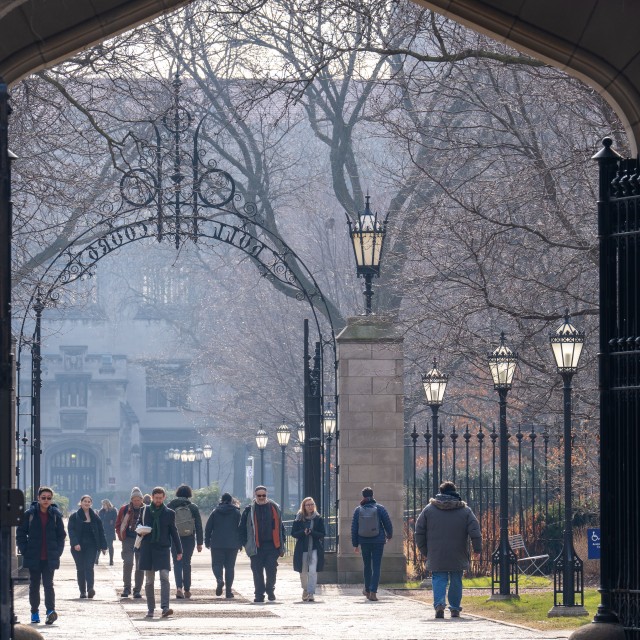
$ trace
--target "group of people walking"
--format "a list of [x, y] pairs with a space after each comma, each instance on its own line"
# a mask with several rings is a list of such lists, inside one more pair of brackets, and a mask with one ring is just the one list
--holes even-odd
[[[109, 501], [103, 500], [101, 512], [95, 513], [91, 496], [82, 496], [78, 510], [69, 517], [68, 529], [72, 555], [76, 564], [80, 598], [94, 598], [94, 568], [100, 552], [113, 562], [113, 542], [116, 537], [122, 542], [123, 576], [122, 598], [141, 598], [144, 584], [148, 619], [155, 616], [155, 574], [159, 573], [161, 618], [171, 616], [169, 574], [173, 565], [177, 599], [191, 599], [191, 564], [193, 553], [202, 551], [203, 544], [211, 553], [216, 595], [232, 599], [237, 552], [244, 547], [250, 561], [254, 585], [254, 602], [274, 601], [278, 561], [285, 554], [286, 534], [280, 506], [269, 498], [266, 486], [257, 486], [251, 503], [242, 511], [229, 493], [224, 493], [203, 528], [200, 510], [191, 500], [192, 489], [183, 484], [177, 489], [175, 498], [166, 504], [166, 491], [161, 487], [154, 488], [146, 505], [140, 488], [133, 487], [129, 502], [116, 511]], [[460, 617], [463, 571], [469, 567], [468, 542], [470, 538], [475, 555], [480, 553], [482, 540], [477, 519], [450, 482], [443, 482], [439, 492], [421, 513], [416, 524], [416, 542], [433, 576], [435, 618], [443, 618], [448, 598], [451, 617]], [[53, 580], [65, 543], [66, 535], [60, 511], [53, 501], [53, 490], [42, 486], [17, 531], [17, 545], [30, 572], [31, 622], [39, 623], [40, 583], [44, 588], [47, 625], [57, 620]], [[372, 487], [362, 489], [362, 500], [353, 512], [351, 532], [353, 550], [362, 554], [364, 583], [363, 594], [370, 601], [376, 602], [385, 545], [393, 537], [393, 526], [386, 508], [376, 501]], [[295, 541], [293, 569], [300, 574], [303, 602], [314, 602], [319, 573], [324, 569], [325, 524], [312, 497], [307, 497], [302, 502], [291, 527], [291, 535]]]

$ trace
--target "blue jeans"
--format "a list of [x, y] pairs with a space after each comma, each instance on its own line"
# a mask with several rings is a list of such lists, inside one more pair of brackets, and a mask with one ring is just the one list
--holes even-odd
[[462, 587], [462, 581], [463, 571], [454, 571], [448, 572], [445, 571], [441, 572], [432, 572], [432, 585], [434, 601], [434, 608], [439, 606], [446, 607], [446, 597], [447, 585], [449, 586], [448, 591], [448, 600], [450, 610], [461, 611]]
[[377, 593], [380, 576], [382, 558], [385, 544], [383, 543], [361, 543], [361, 550], [364, 566], [364, 586], [366, 591]]

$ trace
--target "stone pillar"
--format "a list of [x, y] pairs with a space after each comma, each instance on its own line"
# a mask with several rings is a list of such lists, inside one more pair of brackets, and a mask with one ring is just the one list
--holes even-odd
[[394, 528], [393, 539], [386, 545], [383, 560], [381, 582], [404, 582], [406, 574], [406, 564], [403, 549], [404, 403], [403, 380], [403, 340], [397, 332], [394, 324], [378, 316], [362, 316], [348, 319], [347, 325], [337, 338], [338, 346], [338, 373], [339, 459], [338, 493], [340, 512], [339, 525], [339, 549], [337, 557], [337, 583], [362, 583], [362, 562], [360, 554], [354, 553], [351, 541], [351, 523], [354, 510], [362, 498], [361, 492], [364, 486], [373, 487], [375, 499], [387, 508]]

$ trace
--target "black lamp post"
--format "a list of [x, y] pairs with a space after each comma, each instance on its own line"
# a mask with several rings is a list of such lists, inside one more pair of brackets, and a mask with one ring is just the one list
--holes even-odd
[[265, 487], [265, 478], [264, 455], [264, 451], [267, 445], [268, 441], [268, 433], [261, 428], [256, 432], [256, 443], [257, 447], [260, 451], [260, 469], [261, 473], [260, 478], [260, 483]]
[[187, 465], [189, 458], [189, 454], [188, 450], [184, 449], [179, 453], [179, 458], [182, 463], [181, 467], [182, 483], [186, 482], [187, 474]]
[[[304, 420], [298, 424], [297, 431], [297, 436], [300, 449], [300, 453], [298, 461], [299, 471], [303, 463], [305, 454], [305, 441], [306, 433]], [[302, 477], [299, 480], [300, 493], [299, 500], [301, 502], [303, 498], [303, 494]]]
[[448, 380], [448, 376], [440, 372], [437, 368], [437, 361], [434, 357], [433, 364], [433, 368], [427, 373], [422, 375], [422, 380], [427, 404], [431, 407], [432, 415], [432, 431], [433, 435], [432, 444], [432, 465], [433, 491], [434, 495], [438, 492], [441, 479], [441, 469], [439, 469], [438, 440], [438, 412], [441, 405], [442, 406]]
[[[499, 423], [500, 459], [500, 536], [499, 546], [492, 555], [492, 594], [491, 599], [504, 599], [511, 598], [511, 584], [515, 584], [515, 596], [518, 592], [518, 576], [517, 559], [510, 545], [508, 535], [508, 440], [506, 414], [507, 395], [512, 386], [513, 379], [518, 360], [518, 355], [505, 345], [505, 335], [502, 331], [500, 341], [500, 346], [488, 355], [488, 363], [494, 386], [499, 395], [500, 418]], [[499, 595], [495, 591], [495, 584], [499, 582]]]
[[323, 430], [325, 438], [325, 502], [323, 513], [328, 525], [331, 514], [331, 444], [336, 427], [336, 415], [331, 409], [324, 412], [323, 421]]
[[164, 459], [166, 463], [168, 476], [167, 479], [167, 483], [170, 487], [172, 484], [171, 474], [172, 454], [172, 449], [167, 449], [164, 454]]
[[173, 451], [173, 459], [175, 463], [174, 468], [175, 477], [174, 479], [174, 483], [176, 486], [180, 484], [181, 466], [181, 458], [182, 452], [176, 447]]
[[[567, 309], [564, 322], [554, 333], [550, 334], [550, 341], [558, 372], [563, 377], [564, 441], [564, 507], [565, 523], [562, 550], [554, 561], [554, 606], [548, 616], [572, 616], [587, 615], [584, 605], [583, 563], [575, 551], [573, 542], [572, 511], [572, 391], [571, 383], [573, 376], [576, 372], [586, 335], [571, 325]], [[576, 604], [576, 593], [580, 599]]]
[[294, 445], [294, 451], [296, 455], [297, 465], [297, 488], [298, 504], [302, 503], [302, 499], [301, 490], [302, 492], [301, 483], [301, 460], [303, 448], [301, 444], [297, 443], [299, 444]]
[[195, 460], [198, 464], [198, 480], [197, 485], [199, 489], [202, 483], [201, 482], [201, 470], [202, 462], [204, 455], [202, 447], [197, 447], [195, 451]]
[[281, 490], [280, 494], [281, 498], [281, 509], [284, 511], [286, 507], [285, 491], [286, 453], [286, 448], [289, 442], [291, 432], [291, 428], [284, 423], [278, 427], [276, 432], [278, 443], [281, 447], [282, 455], [282, 461]]
[[357, 221], [353, 222], [347, 215], [347, 220], [357, 266], [357, 276], [365, 278], [366, 315], [372, 314], [371, 303], [373, 295], [372, 286], [372, 278], [380, 276], [380, 264], [386, 231], [387, 218], [379, 220], [377, 213], [372, 213], [370, 209], [370, 196], [366, 195], [365, 212], [359, 212]]
[[206, 462], [206, 471], [207, 487], [211, 486], [210, 485], [210, 462], [212, 455], [212, 448], [210, 444], [205, 444], [203, 448], [203, 455]]

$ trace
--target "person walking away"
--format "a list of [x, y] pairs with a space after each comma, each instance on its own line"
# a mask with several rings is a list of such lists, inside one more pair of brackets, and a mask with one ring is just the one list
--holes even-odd
[[473, 512], [460, 497], [453, 482], [445, 481], [439, 486], [439, 493], [429, 503], [421, 513], [416, 523], [415, 532], [416, 545], [426, 560], [427, 569], [432, 572], [432, 584], [435, 614], [435, 618], [444, 618], [447, 595], [451, 618], [459, 618], [461, 609], [463, 571], [469, 568], [468, 542], [470, 538], [474, 554], [479, 557], [482, 546], [482, 538], [479, 524]]
[[363, 498], [353, 514], [351, 530], [352, 546], [357, 554], [359, 546], [362, 551], [364, 583], [363, 594], [371, 601], [378, 601], [377, 594], [384, 547], [387, 541], [391, 540], [393, 533], [393, 527], [387, 511], [383, 505], [376, 502], [374, 498], [374, 493], [372, 487], [365, 487], [362, 491]]
[[254, 491], [254, 499], [250, 505], [246, 507], [242, 514], [239, 530], [241, 543], [250, 559], [254, 583], [254, 602], [259, 603], [264, 602], [265, 592], [270, 602], [276, 600], [275, 587], [278, 562], [278, 558], [284, 556], [286, 536], [282, 520], [282, 513], [279, 505], [267, 497], [267, 489], [263, 486], [257, 486]]
[[[116, 537], [115, 528], [118, 512], [113, 505], [108, 499], [102, 499], [102, 506], [98, 513], [103, 525], [104, 532], [107, 543], [109, 554], [109, 562], [110, 566], [113, 566], [114, 550], [114, 542]], [[96, 564], [98, 563], [96, 559]]]
[[64, 549], [66, 535], [61, 512], [53, 500], [54, 491], [48, 487], [43, 486], [38, 489], [38, 498], [23, 515], [22, 521], [16, 531], [16, 544], [23, 558], [23, 566], [29, 570], [30, 579], [29, 596], [32, 623], [39, 623], [40, 587], [41, 581], [43, 586], [46, 611], [45, 624], [52, 625], [57, 619], [53, 581], [55, 571], [60, 567], [60, 557]]
[[198, 553], [202, 552], [203, 538], [203, 531], [201, 515], [198, 506], [190, 501], [193, 494], [191, 487], [187, 485], [180, 485], [176, 491], [176, 497], [167, 506], [175, 512], [175, 520], [182, 547], [182, 560], [178, 562], [175, 546], [171, 547], [176, 588], [176, 599], [191, 598], [191, 561], [196, 545]]
[[162, 487], [155, 487], [152, 492], [152, 503], [141, 510], [136, 530], [141, 537], [139, 563], [139, 568], [145, 572], [145, 589], [148, 611], [146, 618], [154, 618], [155, 603], [154, 584], [156, 570], [160, 575], [161, 597], [161, 616], [165, 618], [173, 614], [173, 610], [169, 607], [170, 591], [169, 579], [171, 555], [171, 545], [176, 548], [176, 561], [182, 560], [181, 540], [175, 524], [175, 512], [167, 507], [164, 503], [166, 492]]
[[144, 494], [143, 499], [143, 504], [146, 505], [150, 505], [152, 501], [152, 496], [149, 494]]
[[206, 524], [204, 538], [204, 545], [211, 550], [212, 569], [216, 582], [216, 595], [220, 597], [225, 586], [225, 597], [229, 599], [234, 597], [232, 590], [235, 572], [235, 565], [238, 551], [241, 547], [240, 541], [239, 526], [241, 518], [239, 507], [235, 503], [230, 493], [223, 493], [220, 502], [210, 515]]
[[292, 525], [291, 535], [296, 540], [293, 559], [293, 569], [300, 573], [301, 584], [303, 589], [302, 600], [313, 602], [317, 584], [317, 573], [322, 571], [324, 566], [324, 544], [325, 530], [324, 521], [318, 512], [313, 498], [307, 497], [302, 502]]
[[94, 567], [95, 559], [99, 550], [106, 555], [107, 544], [101, 519], [92, 507], [93, 503], [90, 495], [83, 495], [80, 501], [78, 510], [69, 517], [68, 530], [72, 555], [76, 565], [77, 579], [80, 592], [80, 598], [93, 598], [95, 594], [94, 585]]
[[133, 591], [133, 597], [137, 599], [142, 598], [141, 592], [145, 573], [138, 568], [139, 558], [134, 547], [137, 535], [135, 531], [143, 504], [143, 495], [139, 487], [133, 487], [130, 496], [130, 502], [122, 506], [118, 513], [115, 526], [118, 539], [122, 542], [122, 549], [121, 556], [123, 560], [123, 590], [120, 597], [127, 598], [132, 592], [132, 572], [135, 564]]

